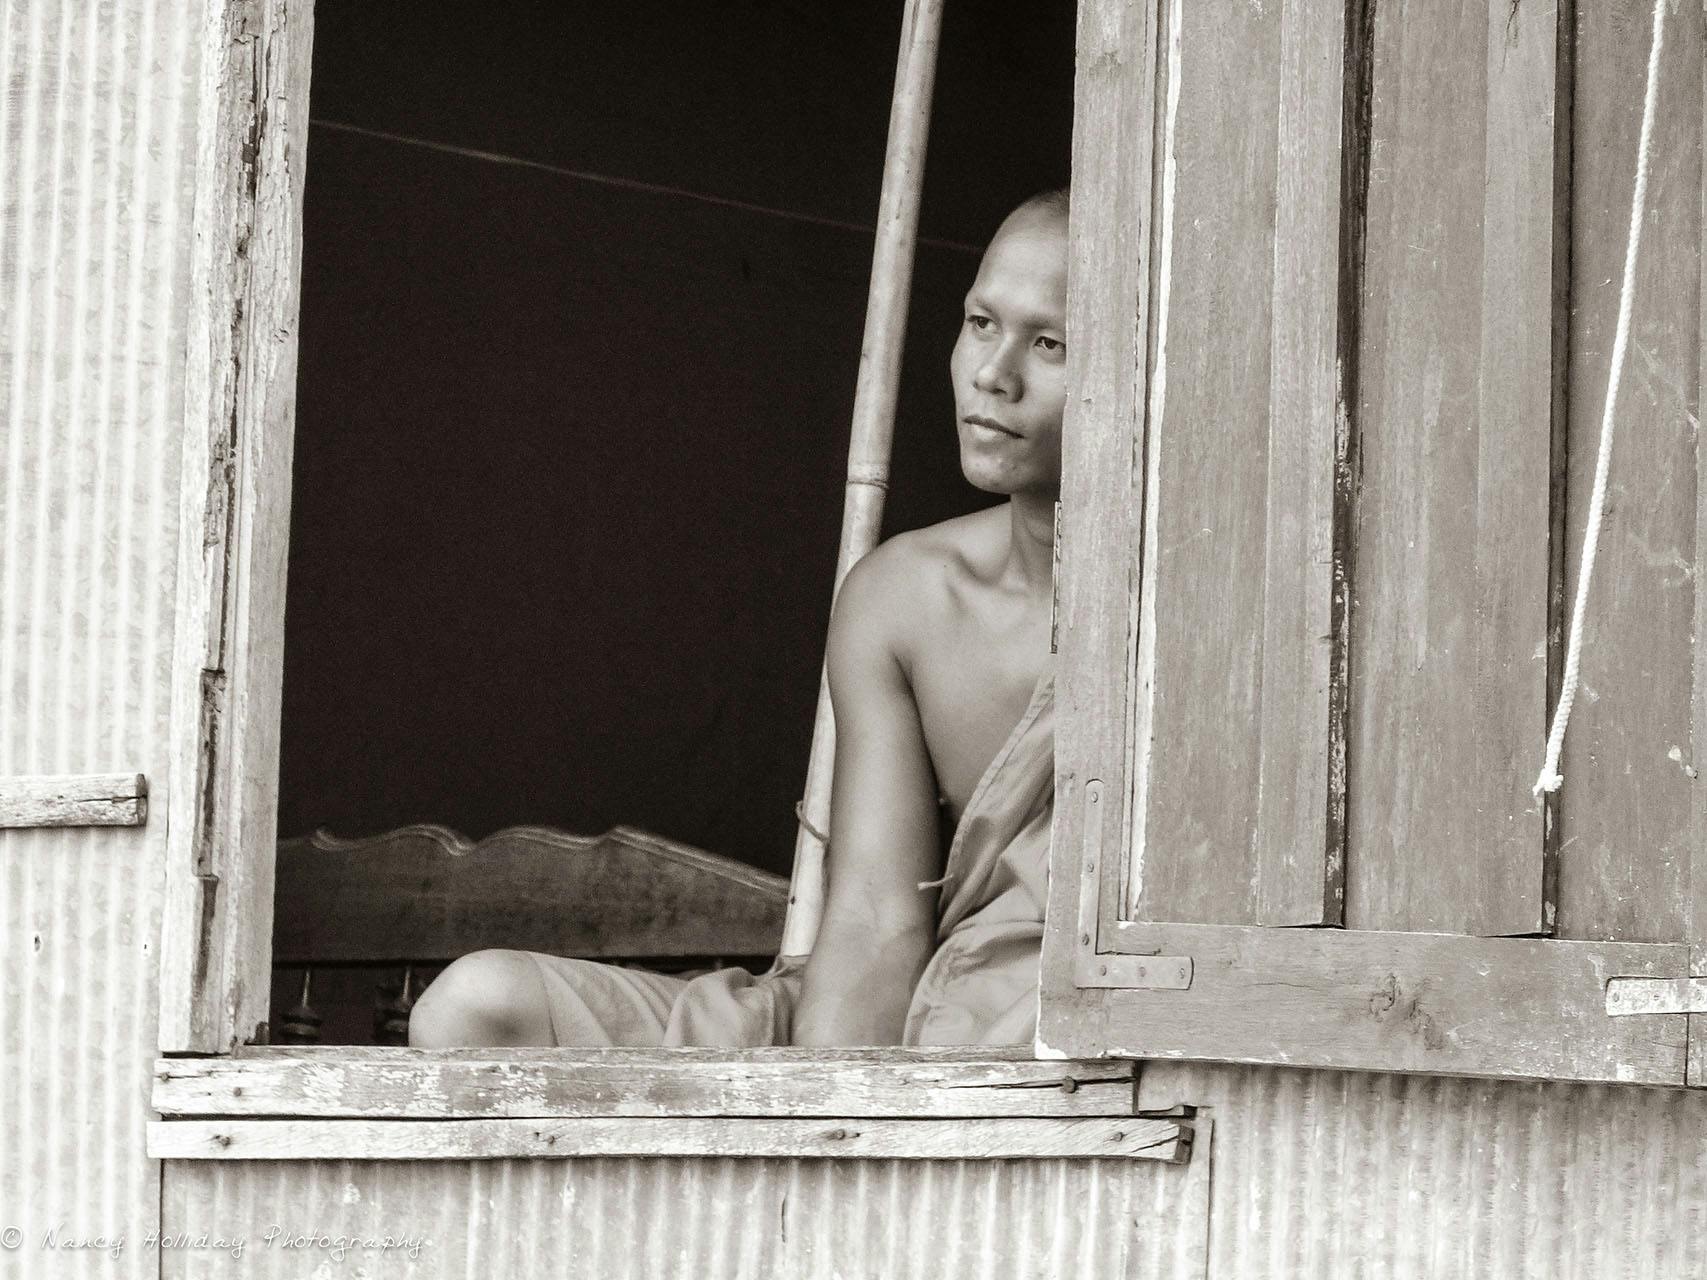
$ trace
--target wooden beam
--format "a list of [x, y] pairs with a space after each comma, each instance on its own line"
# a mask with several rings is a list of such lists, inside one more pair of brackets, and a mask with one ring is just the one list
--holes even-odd
[[147, 780], [143, 774], [125, 774], [0, 777], [0, 828], [84, 827], [89, 826], [137, 826], [145, 824], [147, 813]]
[[1129, 1118], [1057, 1119], [1003, 1117], [971, 1120], [895, 1119], [770, 1119], [726, 1118], [396, 1121], [342, 1120], [253, 1120], [153, 1121], [148, 1126], [148, 1156], [154, 1159], [378, 1160], [439, 1160], [608, 1156], [911, 1159], [1056, 1159], [1109, 1158], [1184, 1163], [1190, 1151], [1190, 1125], [1184, 1121]]
[[1137, 1066], [1123, 1061], [1053, 1061], [896, 1049], [873, 1052], [746, 1050], [551, 1049], [442, 1051], [328, 1048], [317, 1050], [251, 1049], [238, 1058], [170, 1058], [157, 1061], [152, 1106], [163, 1116], [213, 1116], [430, 1119], [712, 1116], [843, 1117], [1123, 1116], [1132, 1114]]
[[194, 254], [191, 265], [170, 728], [172, 755], [160, 962], [159, 1048], [164, 1052], [222, 1052], [252, 1037], [267, 1017], [276, 825], [286, 559], [288, 539], [312, 16], [312, 0], [215, 0], [202, 30], [201, 148], [195, 164]]
[[1112, 991], [1104, 1052], [1122, 1057], [1199, 1059], [1433, 1074], [1682, 1085], [1685, 1078], [1685, 1019], [1679, 1015], [1607, 1016], [1605, 987], [1613, 976], [1685, 978], [1689, 964], [1687, 946], [1332, 930], [1279, 930], [1257, 927], [1134, 924], [1132, 944], [1192, 958], [1193, 974], [1189, 990]]
[[[1697, 372], [1694, 428], [1692, 435], [1696, 478], [1693, 571], [1691, 575], [1693, 625], [1691, 651], [1691, 743], [1686, 774], [1690, 781], [1689, 818], [1690, 844], [1688, 893], [1683, 908], [1690, 943], [1690, 975], [1707, 977], [1707, 779], [1700, 776], [1707, 771], [1707, 445], [1700, 430], [1700, 418], [1706, 409], [1701, 392], [1707, 385], [1707, 247], [1702, 246], [1696, 284], [1697, 320], [1696, 350]], [[1703, 234], [1707, 236], [1707, 58], [1696, 63], [1695, 84], [1701, 96], [1697, 135], [1700, 187], [1696, 210]], [[1692, 1087], [1707, 1087], [1707, 1013], [1689, 1016], [1687, 1083]]]

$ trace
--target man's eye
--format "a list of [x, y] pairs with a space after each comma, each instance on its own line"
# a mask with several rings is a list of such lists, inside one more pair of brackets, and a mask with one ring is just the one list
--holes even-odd
[[966, 318], [966, 324], [979, 332], [987, 332], [995, 326], [992, 318], [978, 313], [969, 313]]
[[1049, 354], [1058, 354], [1064, 352], [1066, 346], [1063, 341], [1045, 336], [1039, 336], [1036, 343]]

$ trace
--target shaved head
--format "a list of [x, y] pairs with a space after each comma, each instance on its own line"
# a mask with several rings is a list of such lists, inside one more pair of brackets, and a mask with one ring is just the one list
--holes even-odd
[[1026, 216], [1058, 219], [1065, 223], [1070, 207], [1070, 188], [1062, 187], [1038, 193], [1024, 201], [1009, 215], [1010, 219]]

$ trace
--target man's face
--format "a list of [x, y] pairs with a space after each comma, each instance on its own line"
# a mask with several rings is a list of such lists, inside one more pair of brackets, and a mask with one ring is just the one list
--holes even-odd
[[1061, 430], [1065, 396], [1065, 316], [1067, 257], [1064, 219], [1046, 214], [1021, 212], [1008, 219], [988, 248], [965, 304], [963, 325], [951, 358], [962, 468], [970, 484], [992, 493], [1058, 496], [1061, 471]]

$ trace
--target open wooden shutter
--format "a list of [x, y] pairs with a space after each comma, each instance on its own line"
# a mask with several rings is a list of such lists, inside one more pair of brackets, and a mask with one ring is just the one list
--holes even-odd
[[1701, 377], [1702, 13], [1685, 5], [1669, 29], [1612, 498], [1562, 799], [1531, 799], [1563, 657], [1561, 620], [1574, 585], [1621, 271], [1650, 31], [1647, 0], [1581, 9], [1499, 0], [1451, 8], [1298, 0], [1262, 5], [1081, 4], [1069, 317], [1072, 368], [1063, 493], [1057, 809], [1039, 1043], [1045, 1053], [1203, 1058], [1461, 1074], [1684, 1083], [1686, 1017], [1622, 1012], [1677, 993], [1647, 980], [1687, 978], [1707, 896], [1707, 825], [1694, 760], [1704, 721], [1696, 667], [1698, 516], [1695, 418]]
[[270, 979], [284, 604], [295, 393], [299, 277], [313, 11], [311, 0], [218, 0], [203, 31], [208, 72], [196, 173], [196, 246], [192, 271], [175, 626], [166, 882], [160, 957], [159, 1049], [164, 1053], [223, 1053], [266, 1033]]

